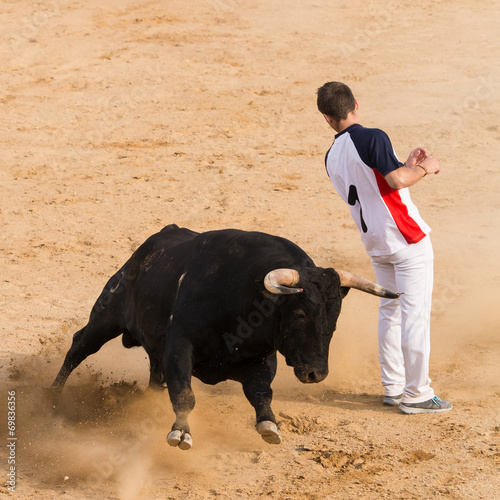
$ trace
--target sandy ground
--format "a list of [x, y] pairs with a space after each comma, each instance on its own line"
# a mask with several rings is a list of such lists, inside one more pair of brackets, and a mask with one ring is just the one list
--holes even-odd
[[[498, 498], [500, 483], [500, 341], [498, 336], [499, 228], [499, 129], [500, 93], [498, 2], [448, 1], [388, 2], [195, 0], [188, 2], [89, 0], [39, 2], [3, 0], [0, 13], [1, 57], [1, 304], [0, 491], [2, 498], [39, 499], [233, 498], [348, 499]], [[188, 452], [170, 448], [164, 440], [174, 418], [167, 395], [147, 392], [148, 364], [142, 349], [127, 351], [114, 341], [74, 371], [57, 413], [47, 390], [77, 329], [82, 327], [105, 282], [149, 235], [174, 222], [198, 231], [231, 227], [260, 230], [289, 238], [305, 249], [319, 265], [346, 269], [375, 278], [346, 206], [333, 191], [322, 161], [334, 135], [314, 106], [316, 88], [330, 79], [349, 83], [360, 101], [363, 124], [385, 128], [402, 159], [415, 146], [427, 147], [442, 163], [442, 173], [412, 187], [412, 195], [431, 228], [436, 257], [431, 374], [436, 392], [456, 405], [451, 413], [412, 417], [382, 406], [376, 340], [377, 299], [355, 291], [347, 296], [331, 348], [331, 375], [315, 387], [302, 386], [280, 359], [273, 404], [284, 436], [281, 446], [266, 445], [253, 428], [253, 411], [236, 383], [210, 387], [194, 382], [197, 404], [191, 419], [195, 447]], [[7, 390], [16, 393], [16, 492], [8, 491]]]

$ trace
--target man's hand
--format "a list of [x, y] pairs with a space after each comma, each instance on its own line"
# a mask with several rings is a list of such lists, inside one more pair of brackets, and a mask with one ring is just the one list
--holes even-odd
[[427, 174], [437, 174], [439, 173], [441, 168], [439, 163], [437, 159], [432, 156], [427, 156], [425, 159], [415, 164], [417, 165], [418, 164], [422, 166], [425, 170]]
[[390, 187], [397, 190], [411, 186], [423, 178], [426, 174], [437, 174], [440, 170], [440, 165], [437, 159], [429, 155], [427, 151], [422, 148], [417, 148], [410, 153], [410, 154], [404, 165], [385, 175], [385, 179]]
[[408, 158], [404, 164], [406, 167], [411, 168], [415, 167], [417, 164], [421, 164], [429, 155], [427, 151], [422, 148], [417, 148], [412, 151], [408, 157]]

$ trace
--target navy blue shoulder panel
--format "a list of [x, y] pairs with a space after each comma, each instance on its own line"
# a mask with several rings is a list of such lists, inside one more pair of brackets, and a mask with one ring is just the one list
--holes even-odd
[[381, 130], [373, 128], [366, 128], [359, 125], [353, 127], [349, 131], [350, 136], [361, 159], [366, 165], [377, 170], [384, 176], [403, 165], [396, 157], [390, 140], [387, 134]]

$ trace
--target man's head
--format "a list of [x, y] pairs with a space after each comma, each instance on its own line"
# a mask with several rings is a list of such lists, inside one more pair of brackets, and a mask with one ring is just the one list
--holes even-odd
[[[328, 82], [318, 89], [317, 94], [317, 105], [320, 112], [327, 117], [337, 123], [347, 119], [348, 115], [357, 108], [357, 103], [350, 88], [346, 85], [340, 82]], [[330, 120], [326, 120], [330, 123]]]

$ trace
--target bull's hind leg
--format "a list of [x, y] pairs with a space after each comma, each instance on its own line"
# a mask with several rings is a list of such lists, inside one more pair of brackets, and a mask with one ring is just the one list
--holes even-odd
[[[123, 333], [124, 328], [118, 326], [123, 308], [123, 293], [126, 283], [133, 279], [133, 275], [127, 274], [124, 267], [109, 279], [91, 311], [89, 322], [85, 327], [74, 334], [72, 345], [66, 356], [64, 363], [52, 386], [57, 390], [61, 390], [72, 371], [85, 359], [90, 355], [98, 351], [105, 343]], [[130, 346], [135, 345], [133, 337], [128, 335], [124, 342], [124, 346], [129, 342]]]
[[52, 386], [55, 390], [61, 391], [63, 387], [72, 371], [84, 360], [90, 355], [98, 351], [105, 343], [121, 334], [123, 330], [117, 326], [112, 327], [108, 324], [102, 324], [97, 320], [91, 320], [85, 327], [74, 334], [72, 346], [67, 353], [63, 364]]

